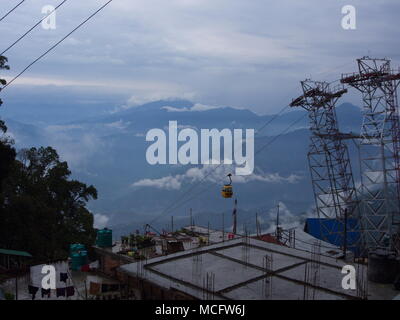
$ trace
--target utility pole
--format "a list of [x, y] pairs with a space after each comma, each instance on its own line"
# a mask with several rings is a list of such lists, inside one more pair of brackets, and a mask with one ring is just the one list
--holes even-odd
[[224, 243], [225, 237], [224, 222], [224, 211], [222, 214], [222, 240]]
[[193, 231], [193, 223], [192, 212], [192, 208], [190, 208], [190, 226], [192, 233]]
[[277, 211], [276, 228], [276, 236], [278, 241], [280, 241], [280, 231], [279, 222], [280, 222], [279, 220], [280, 216], [279, 218], [280, 212], [280, 205], [278, 201], [277, 207]]
[[258, 214], [256, 211], [256, 232], [258, 238], [260, 236], [259, 227]]
[[233, 228], [232, 233], [235, 234], [237, 233], [237, 199], [235, 199], [233, 212], [232, 216], [233, 214]]
[[256, 211], [256, 222], [255, 220], [256, 224], [255, 222], [256, 228], [256, 232], [257, 238], [259, 236], [258, 231], [258, 214]]
[[207, 232], [208, 236], [208, 241], [207, 243], [209, 246], [210, 242], [210, 223], [208, 220], [208, 234]]
[[175, 232], [174, 231], [174, 218], [175, 217], [171, 216], [171, 233]]
[[278, 201], [277, 208], [277, 213], [276, 226], [278, 229], [279, 225], [279, 219], [280, 209], [280, 205]]

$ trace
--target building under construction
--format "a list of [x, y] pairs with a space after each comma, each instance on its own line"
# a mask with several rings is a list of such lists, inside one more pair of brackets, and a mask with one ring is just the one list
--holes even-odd
[[278, 300], [348, 300], [371, 299], [393, 299], [399, 293], [389, 286], [377, 286], [367, 281], [367, 266], [355, 263], [357, 285], [355, 290], [347, 290], [342, 287], [343, 274], [341, 269], [348, 263], [331, 257], [321, 251], [328, 252], [322, 243], [317, 241], [311, 247], [311, 252], [282, 245], [263, 241], [247, 237], [239, 238], [151, 259], [124, 264], [114, 270], [114, 277], [122, 283], [127, 284], [130, 292], [138, 299], [217, 300], [265, 299]]
[[[155, 247], [139, 258], [128, 257], [123, 250], [96, 248], [97, 253], [101, 256], [101, 270], [126, 284], [137, 299], [301, 299], [305, 300], [322, 299], [392, 299], [399, 295], [400, 281], [400, 140], [397, 89], [400, 79], [400, 73], [391, 69], [390, 60], [365, 58], [357, 60], [358, 72], [341, 76], [340, 85], [334, 87], [329, 83], [309, 80], [301, 81], [302, 94], [291, 102], [290, 106], [305, 109], [309, 114], [311, 135], [308, 158], [317, 216], [306, 220], [304, 228], [284, 230], [277, 224], [275, 234], [261, 234], [257, 219], [257, 235], [237, 234], [237, 201], [234, 206], [232, 232], [218, 231], [191, 225], [178, 232], [163, 235], [149, 234]], [[341, 132], [335, 109], [336, 103], [352, 87], [361, 92], [363, 104], [363, 119], [360, 133]], [[347, 146], [349, 140], [355, 141], [360, 151], [361, 177], [354, 176]], [[342, 282], [346, 272], [342, 273], [344, 265], [354, 269], [356, 285], [348, 290]], [[355, 188], [357, 180], [361, 180], [361, 188]]]
[[[297, 227], [296, 229], [280, 230], [279, 241], [275, 233], [250, 236], [237, 236], [233, 239], [221, 238], [225, 232], [213, 230], [209, 233], [214, 234], [214, 241], [204, 245], [195, 242], [185, 250], [141, 259], [134, 259], [118, 252], [119, 245], [109, 248], [95, 248], [100, 262], [99, 271], [126, 286], [123, 295], [141, 299], [184, 300], [239, 300], [243, 299], [270, 300], [350, 300], [373, 299], [395, 299], [399, 294], [391, 284], [377, 284], [368, 280], [368, 264], [360, 264], [353, 261], [344, 261], [342, 249], [329, 243], [317, 239]], [[352, 265], [356, 273], [356, 289], [344, 289], [342, 283], [344, 275], [342, 271], [345, 265]], [[198, 235], [204, 237], [207, 229], [197, 226], [189, 226]]]

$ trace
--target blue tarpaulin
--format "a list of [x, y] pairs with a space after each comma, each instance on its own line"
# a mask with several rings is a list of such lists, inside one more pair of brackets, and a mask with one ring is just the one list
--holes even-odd
[[[318, 239], [325, 241], [339, 247], [344, 247], [344, 234], [345, 226], [344, 222], [336, 219], [318, 218], [310, 218], [306, 220], [304, 231]], [[358, 219], [350, 218], [347, 221], [347, 248], [357, 254], [359, 250], [360, 228]]]

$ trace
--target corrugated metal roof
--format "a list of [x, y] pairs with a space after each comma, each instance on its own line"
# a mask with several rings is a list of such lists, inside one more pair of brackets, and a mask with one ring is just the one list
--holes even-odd
[[28, 257], [32, 257], [32, 255], [27, 252], [21, 251], [12, 250], [4, 249], [0, 249], [0, 254], [10, 255], [21, 256]]

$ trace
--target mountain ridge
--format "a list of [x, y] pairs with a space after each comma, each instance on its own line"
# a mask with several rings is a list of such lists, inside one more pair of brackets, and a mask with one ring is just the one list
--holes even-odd
[[[170, 120], [177, 120], [179, 125], [199, 128], [258, 128], [273, 119], [275, 115], [260, 116], [248, 110], [226, 107], [200, 111], [189, 111], [169, 112], [162, 107], [168, 106], [179, 109], [192, 108], [196, 103], [182, 100], [178, 101], [159, 101], [110, 114], [105, 114], [95, 117], [38, 127], [28, 124], [25, 131], [23, 122], [9, 120], [10, 133], [16, 137], [29, 137], [29, 140], [21, 140], [16, 147], [29, 147], [34, 140], [36, 145], [53, 145], [60, 153], [61, 157], [69, 162], [76, 177], [80, 180], [96, 186], [99, 191], [99, 200], [91, 202], [89, 206], [93, 212], [108, 215], [110, 224], [117, 225], [120, 221], [133, 220], [140, 217], [154, 217], [162, 211], [185, 190], [194, 186], [200, 181], [189, 178], [188, 170], [197, 166], [177, 166], [169, 165], [153, 167], [145, 161], [145, 152], [149, 144], [145, 140], [145, 133], [152, 128], [165, 128]], [[273, 208], [278, 199], [287, 205], [288, 210], [295, 214], [309, 211], [313, 204], [312, 191], [308, 173], [307, 156], [309, 141], [308, 118], [304, 119], [286, 133], [279, 136], [279, 140], [256, 156], [256, 171], [252, 181], [235, 184], [235, 193], [239, 198], [242, 209], [251, 212], [258, 208]], [[223, 183], [225, 175], [221, 172], [195, 189], [199, 193], [193, 200], [174, 211], [175, 216], [188, 211], [188, 205], [201, 212], [220, 212], [232, 209], [220, 197], [220, 188]], [[305, 110], [290, 110], [271, 122], [255, 139], [255, 151], [267, 144], [297, 119], [305, 114]], [[358, 131], [361, 126], [361, 109], [351, 104], [342, 104], [337, 109], [340, 129], [344, 132]], [[170, 181], [174, 181], [180, 188], [172, 189], [165, 189]], [[134, 187], [133, 184], [147, 179], [148, 186]], [[200, 166], [196, 169], [198, 174], [202, 174], [207, 169]], [[350, 148], [350, 154], [354, 159], [356, 151]]]

